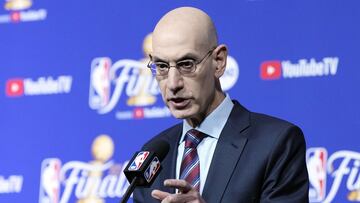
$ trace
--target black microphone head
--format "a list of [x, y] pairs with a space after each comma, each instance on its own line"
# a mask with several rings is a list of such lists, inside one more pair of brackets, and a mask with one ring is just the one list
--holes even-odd
[[149, 187], [153, 183], [155, 179], [162, 169], [161, 162], [166, 156], [169, 151], [170, 146], [167, 141], [161, 140], [155, 140], [144, 145], [142, 151], [136, 152], [124, 170], [125, 175], [129, 181], [129, 182], [133, 182], [135, 177], [136, 185], [140, 186]]
[[160, 162], [165, 158], [169, 151], [170, 146], [169, 146], [168, 142], [167, 142], [163, 140], [156, 140], [154, 141], [149, 143], [145, 145], [143, 149], [146, 151], [150, 151], [154, 152], [157, 157], [158, 157]]

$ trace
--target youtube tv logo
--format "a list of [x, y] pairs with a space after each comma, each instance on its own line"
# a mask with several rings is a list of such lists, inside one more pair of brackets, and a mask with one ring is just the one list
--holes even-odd
[[11, 12], [10, 18], [12, 22], [20, 22], [21, 18], [21, 16], [19, 12], [13, 12], [12, 14]]
[[262, 63], [260, 69], [260, 77], [264, 80], [275, 80], [280, 78], [281, 76], [281, 61], [266, 61]]
[[5, 86], [5, 92], [6, 96], [11, 97], [30, 96], [45, 95], [62, 94], [66, 94], [70, 93], [72, 85], [72, 76], [66, 75], [61, 75], [57, 77], [47, 76], [39, 77], [35, 79], [33, 78], [12, 78], [7, 80]]
[[315, 58], [305, 59], [299, 59], [296, 63], [289, 60], [271, 60], [262, 62], [260, 66], [260, 78], [263, 80], [267, 80], [290, 79], [311, 77], [327, 77], [336, 76], [338, 69], [339, 61], [339, 57], [325, 57], [317, 61]]
[[24, 81], [25, 80], [17, 78], [19, 79], [11, 79], [7, 80], [6, 85], [6, 95], [10, 97], [15, 97], [22, 96], [24, 93]]
[[139, 119], [145, 118], [144, 117], [144, 109], [142, 108], [135, 108], [134, 111], [134, 118]]

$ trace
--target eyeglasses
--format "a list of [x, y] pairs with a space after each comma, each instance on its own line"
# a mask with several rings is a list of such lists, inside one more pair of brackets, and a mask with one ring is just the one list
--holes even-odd
[[195, 72], [196, 70], [196, 66], [206, 59], [214, 50], [216, 48], [213, 48], [200, 60], [196, 62], [195, 60], [191, 59], [187, 59], [176, 62], [174, 66], [170, 66], [169, 63], [165, 62], [154, 62], [150, 60], [147, 66], [152, 72], [154, 76], [167, 76], [167, 75], [169, 71], [170, 67], [174, 67], [175, 68], [183, 75], [188, 75]]

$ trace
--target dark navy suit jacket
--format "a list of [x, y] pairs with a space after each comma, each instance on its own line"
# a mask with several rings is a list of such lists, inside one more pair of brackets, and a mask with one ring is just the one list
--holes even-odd
[[[228, 120], [221, 134], [216, 147], [203, 190], [202, 196], [207, 203], [216, 203], [220, 202], [229, 203], [275, 202], [294, 203], [304, 203], [308, 202], [308, 189], [309, 185], [305, 157], [306, 150], [304, 137], [301, 129], [294, 125], [285, 121], [265, 115], [250, 112], [242, 106], [237, 101], [233, 101], [234, 105]], [[170, 149], [168, 154], [162, 163], [163, 169], [150, 188], [139, 188], [134, 191], [134, 202], [150, 203], [159, 201], [152, 198], [150, 193], [154, 189], [158, 189], [172, 193], [175, 193], [174, 189], [163, 186], [163, 180], [171, 178], [175, 178], [175, 173], [178, 143], [182, 133], [182, 124], [178, 124], [164, 131], [148, 142], [159, 139], [167, 141], [170, 145]]]

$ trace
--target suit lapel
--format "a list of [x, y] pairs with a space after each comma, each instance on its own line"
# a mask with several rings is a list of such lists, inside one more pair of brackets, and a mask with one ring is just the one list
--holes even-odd
[[249, 120], [250, 113], [235, 100], [233, 109], [223, 130], [220, 136], [213, 156], [202, 195], [205, 200], [211, 202], [220, 202], [235, 168], [241, 155], [242, 151], [246, 144], [247, 140], [246, 136], [244, 136], [242, 132], [250, 125]]

